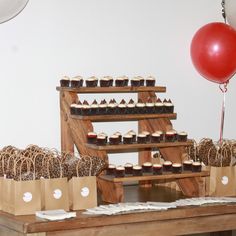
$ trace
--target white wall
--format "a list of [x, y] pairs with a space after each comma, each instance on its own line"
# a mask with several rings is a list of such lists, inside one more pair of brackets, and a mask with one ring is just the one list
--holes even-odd
[[[118, 76], [124, 74], [130, 76], [139, 75], [146, 76], [150, 74], [157, 77], [159, 85], [164, 85], [168, 88], [166, 95], [162, 94], [161, 98], [167, 97], [173, 100], [178, 117], [174, 124], [176, 130], [186, 130], [190, 136], [198, 140], [203, 137], [210, 137], [217, 141], [219, 137], [220, 113], [222, 96], [217, 85], [207, 81], [200, 76], [192, 66], [189, 51], [191, 40], [197, 29], [207, 23], [215, 21], [222, 21], [220, 0], [164, 0], [99, 0], [30, 0], [29, 4], [21, 14], [14, 19], [0, 26], [0, 78], [1, 82], [0, 103], [1, 110], [0, 123], [0, 146], [11, 144], [22, 148], [31, 143], [43, 146], [60, 148], [60, 127], [58, 94], [55, 89], [62, 75], [74, 76], [79, 74], [86, 77], [93, 75], [99, 76], [106, 75]], [[225, 137], [234, 139], [236, 114], [235, 110], [236, 100], [235, 90], [236, 86], [236, 81], [232, 78], [227, 95], [227, 101], [225, 127]], [[103, 123], [95, 125], [95, 130], [110, 133], [117, 130], [124, 132], [137, 127], [135, 122], [120, 122], [108, 126]], [[133, 159], [137, 155], [127, 154], [125, 158], [112, 157], [111, 162], [122, 163]], [[123, 95], [127, 100], [133, 95], [125, 94]], [[87, 100], [92, 100], [94, 96], [87, 96]], [[97, 95], [99, 99], [104, 97], [104, 95]], [[119, 100], [118, 95], [114, 96]]]

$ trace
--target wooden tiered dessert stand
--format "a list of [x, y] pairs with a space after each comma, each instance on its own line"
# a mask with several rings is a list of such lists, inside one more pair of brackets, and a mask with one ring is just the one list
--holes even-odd
[[[121, 121], [138, 121], [139, 132], [144, 131], [154, 132], [157, 130], [167, 131], [172, 129], [171, 119], [176, 119], [176, 113], [166, 114], [150, 114], [104, 115], [77, 116], [70, 114], [70, 104], [78, 102], [78, 94], [87, 93], [137, 93], [138, 97], [146, 102], [148, 98], [156, 98], [156, 93], [161, 93], [166, 92], [166, 87], [155, 86], [156, 87], [125, 87], [99, 87], [91, 88], [87, 87], [75, 88], [70, 88], [56, 87], [60, 94], [61, 135], [61, 147], [62, 151], [70, 152], [74, 152], [75, 145], [81, 155], [88, 155], [97, 156], [108, 162], [108, 153], [115, 152], [124, 152], [130, 150], [135, 150], [139, 152], [139, 164], [152, 160], [151, 152], [153, 148], [158, 148], [165, 160], [169, 160], [173, 162], [181, 162], [186, 151], [186, 146], [193, 145], [191, 141], [183, 142], [164, 143], [132, 144], [108, 145], [104, 146], [91, 145], [87, 144], [87, 133], [93, 130], [92, 122]], [[190, 173], [163, 175], [159, 176], [155, 175], [134, 177], [112, 178], [105, 175], [98, 176], [98, 187], [102, 195], [104, 201], [113, 203], [122, 202], [124, 198], [123, 182], [134, 181], [139, 181], [143, 185], [150, 186], [151, 180], [167, 179], [176, 180], [179, 187], [185, 196], [205, 196], [205, 178], [210, 173], [203, 171], [198, 173]]]

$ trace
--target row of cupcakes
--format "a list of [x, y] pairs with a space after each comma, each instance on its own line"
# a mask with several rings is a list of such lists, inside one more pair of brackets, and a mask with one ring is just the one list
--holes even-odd
[[113, 164], [109, 164], [109, 165], [106, 170], [106, 175], [108, 175], [116, 177], [122, 177], [131, 175], [136, 176], [142, 176], [143, 174], [147, 174], [160, 175], [164, 173], [169, 173], [171, 172], [177, 174], [184, 172], [182, 171], [195, 172], [201, 172], [202, 167], [200, 162], [194, 162], [191, 160], [187, 160], [182, 163], [173, 163], [170, 161], [166, 161], [162, 164], [153, 164], [150, 162], [146, 162], [141, 165], [134, 165], [130, 163], [126, 163], [123, 167], [122, 165], [116, 166]]
[[154, 101], [153, 100], [149, 98], [147, 102], [143, 102], [140, 98], [137, 102], [134, 102], [132, 98], [127, 103], [123, 98], [118, 104], [115, 99], [111, 99], [108, 103], [104, 98], [99, 104], [95, 99], [90, 105], [87, 100], [82, 101], [84, 102], [78, 101], [80, 102], [71, 104], [70, 109], [72, 115], [83, 115], [85, 116], [90, 115], [94, 115], [129, 114], [154, 114], [169, 113], [173, 113], [174, 111], [174, 106], [171, 100], [169, 99], [164, 99], [162, 102], [160, 98], [159, 98]]
[[131, 130], [122, 136], [121, 132], [116, 132], [112, 135], [108, 137], [109, 136], [105, 133], [100, 133], [98, 134], [94, 132], [89, 132], [87, 135], [87, 142], [90, 144], [95, 144], [99, 146], [102, 146], [108, 144], [112, 145], [125, 144], [132, 144], [137, 143], [141, 144], [150, 143], [171, 142], [179, 141], [180, 142], [186, 142], [188, 134], [184, 131], [178, 132], [175, 130], [171, 130], [164, 133], [163, 131], [156, 131], [153, 133], [151, 133], [147, 131], [143, 131], [137, 134], [136, 133], [135, 131]]
[[151, 76], [146, 77], [148, 78], [144, 78], [141, 76], [136, 76], [130, 79], [126, 76], [122, 76], [114, 78], [111, 76], [103, 76], [102, 78], [98, 79], [98, 78], [94, 76], [88, 77], [90, 78], [85, 79], [81, 76], [77, 76], [72, 78], [67, 77], [69, 76], [64, 76], [60, 81], [60, 86], [62, 87], [66, 87], [77, 88], [85, 86], [88, 87], [98, 87], [96, 86], [105, 87], [113, 87], [111, 86], [120, 87], [129, 86], [129, 85], [134, 87], [145, 86], [155, 86], [156, 81], [155, 77]]

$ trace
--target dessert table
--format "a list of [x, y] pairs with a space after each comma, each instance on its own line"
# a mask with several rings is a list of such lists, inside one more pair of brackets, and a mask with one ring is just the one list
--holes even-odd
[[[33, 215], [23, 216], [14, 216], [4, 212], [0, 211], [0, 236], [19, 236], [23, 235], [34, 236], [58, 235], [63, 236], [73, 236], [77, 235], [88, 236], [108, 236], [133, 235], [137, 236], [158, 235], [191, 235], [201, 233], [211, 233], [211, 235], [232, 235], [232, 230], [236, 229], [236, 204], [218, 204], [213, 205], [182, 207], [165, 211], [159, 211], [139, 212], [119, 215], [107, 216], [103, 215], [99, 216], [94, 216], [82, 214], [82, 211], [77, 211], [77, 218], [58, 221], [49, 221], [37, 218]], [[173, 201], [183, 197], [180, 192], [162, 187], [148, 188], [143, 188], [136, 186], [125, 186], [126, 196], [125, 201], [142, 201], [142, 199], [151, 201], [156, 200]]]

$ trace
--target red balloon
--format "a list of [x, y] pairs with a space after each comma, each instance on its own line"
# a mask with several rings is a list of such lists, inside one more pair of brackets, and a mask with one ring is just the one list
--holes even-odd
[[197, 71], [204, 77], [209, 80], [220, 84], [228, 81], [236, 72], [236, 31], [232, 27], [228, 25], [223, 23], [219, 23], [215, 22], [206, 25], [199, 29], [194, 36], [191, 43], [191, 55], [192, 61]]

